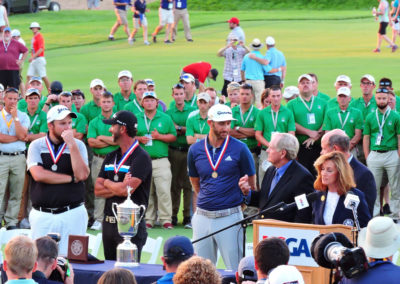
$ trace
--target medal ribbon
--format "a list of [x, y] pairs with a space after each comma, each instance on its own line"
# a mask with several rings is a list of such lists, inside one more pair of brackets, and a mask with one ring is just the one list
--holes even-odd
[[121, 159], [117, 166], [116, 161], [116, 159], [115, 158], [114, 165], [114, 170], [115, 174], [119, 174], [118, 173], [120, 169], [124, 163], [133, 152], [139, 145], [138, 140], [136, 140], [131, 146]]
[[9, 129], [13, 121], [13, 118], [10, 118], [12, 119], [8, 121], [7, 122], [6, 117], [4, 113], [4, 108], [2, 111], [2, 116], [3, 118], [6, 123], [8, 129]]
[[225, 141], [220, 154], [215, 164], [213, 162], [211, 158], [211, 156], [208, 150], [207, 143], [207, 139], [208, 138], [204, 139], [204, 145], [206, 154], [209, 162], [213, 171], [216, 171], [219, 166], [220, 162], [222, 161], [222, 157], [223, 157], [225, 153], [229, 142], [230, 137], [229, 134], [225, 140]]
[[51, 142], [46, 135], [45, 140], [46, 144], [49, 151], [49, 152], [54, 164], [57, 164], [58, 160], [60, 159], [61, 155], [64, 151], [67, 145], [65, 144], [67, 143], [63, 143], [56, 154], [54, 154], [54, 150], [53, 146]]

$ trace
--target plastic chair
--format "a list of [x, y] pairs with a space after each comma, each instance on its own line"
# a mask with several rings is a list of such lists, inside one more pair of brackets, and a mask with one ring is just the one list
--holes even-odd
[[[27, 236], [27, 237], [31, 238], [31, 230], [29, 229], [24, 229], [6, 230], [6, 228], [4, 227], [0, 229], [0, 248], [1, 248], [6, 244], [10, 241], [9, 240], [16, 236], [23, 235]], [[4, 262], [3, 261], [3, 254], [1, 249], [0, 251], [0, 263]]]
[[151, 264], [155, 264], [160, 250], [162, 244], [163, 238], [159, 236], [155, 239], [148, 237], [147, 238], [146, 243], [144, 246], [143, 245], [142, 252], [146, 252], [151, 254], [151, 256], [148, 262], [146, 263]]
[[89, 236], [89, 242], [88, 247], [90, 254], [94, 256], [95, 257], [97, 257], [99, 249], [101, 245], [102, 241], [102, 233], [98, 233], [97, 235], [93, 235], [88, 233], [86, 233], [86, 236]]

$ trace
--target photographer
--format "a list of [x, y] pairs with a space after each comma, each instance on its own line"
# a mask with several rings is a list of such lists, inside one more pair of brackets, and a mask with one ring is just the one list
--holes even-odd
[[343, 278], [340, 283], [343, 284], [354, 284], [358, 283], [367, 284], [383, 283], [388, 284], [392, 284], [399, 283], [400, 275], [400, 267], [392, 263], [392, 256], [396, 253], [400, 246], [400, 232], [396, 225], [390, 217], [375, 217], [369, 222], [367, 227], [361, 230], [359, 238], [359, 244], [364, 250], [369, 262], [369, 268], [363, 275], [351, 279]]
[[57, 243], [49, 236], [45, 236], [35, 240], [36, 246], [38, 251], [37, 266], [37, 270], [33, 273], [32, 277], [37, 283], [42, 284], [50, 284], [63, 283], [56, 281], [48, 280], [52, 274], [54, 270], [58, 271], [65, 284], [74, 284], [74, 275], [73, 271], [72, 266], [68, 267], [70, 274], [68, 277], [66, 270], [67, 267], [61, 268], [57, 261], [58, 251]]

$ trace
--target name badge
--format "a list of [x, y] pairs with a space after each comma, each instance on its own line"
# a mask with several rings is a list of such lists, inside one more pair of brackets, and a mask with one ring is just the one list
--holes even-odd
[[181, 8], [182, 6], [182, 2], [178, 1], [176, 4], [177, 8]]
[[239, 70], [238, 69], [234, 69], [233, 72], [233, 76], [238, 76], [239, 74]]
[[152, 137], [151, 134], [146, 134], [145, 137], [148, 137], [150, 140], [144, 145], [147, 146], [152, 146], [153, 145], [152, 141]]
[[307, 120], [308, 124], [315, 124], [316, 122], [315, 118], [315, 114], [313, 113], [308, 113], [307, 116]]
[[376, 139], [375, 144], [376, 145], [381, 145], [381, 140], [382, 142], [383, 136], [380, 134], [379, 133]]
[[171, 1], [168, 5], [168, 9], [172, 9], [173, 8], [173, 4]]
[[279, 133], [278, 131], [272, 131], [271, 134], [271, 139], [274, 134]]

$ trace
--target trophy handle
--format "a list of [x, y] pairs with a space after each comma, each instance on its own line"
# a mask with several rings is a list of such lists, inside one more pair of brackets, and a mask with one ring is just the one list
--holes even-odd
[[116, 219], [118, 218], [115, 210], [115, 206], [116, 207], [119, 205], [116, 203], [112, 203], [112, 211]]
[[146, 207], [143, 205], [138, 206], [141, 208], [143, 208], [143, 211], [139, 219], [138, 224], [139, 224], [144, 216], [146, 211]]

